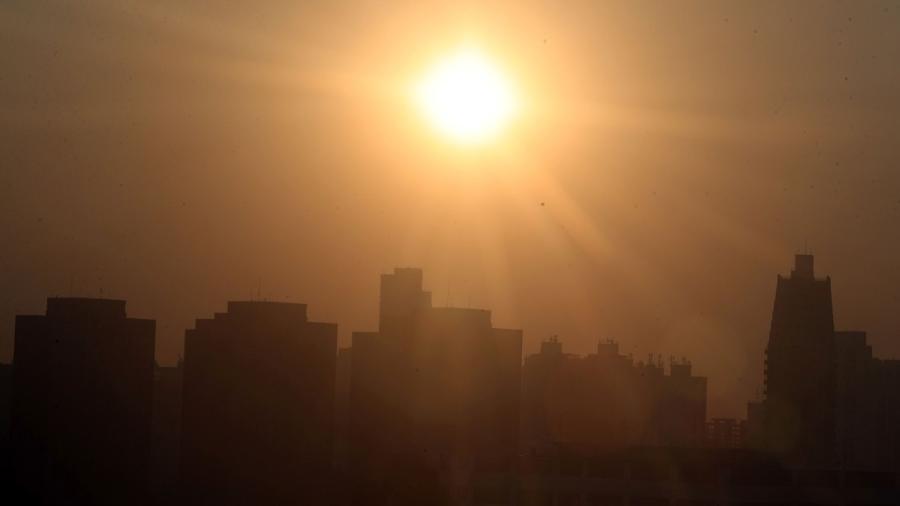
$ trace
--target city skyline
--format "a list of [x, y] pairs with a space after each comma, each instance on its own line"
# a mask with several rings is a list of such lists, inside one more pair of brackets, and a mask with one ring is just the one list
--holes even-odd
[[858, 497], [888, 505], [896, 495], [895, 474], [900, 467], [900, 361], [881, 359], [862, 329], [844, 330], [834, 324], [831, 277], [817, 275], [814, 255], [796, 254], [789, 275], [778, 274], [764, 363], [763, 399], [745, 402], [746, 412], [738, 420], [709, 414], [708, 386], [717, 380], [694, 373], [690, 359], [649, 355], [645, 361], [621, 354], [617, 341], [600, 339], [591, 355], [565, 353], [564, 342], [554, 336], [542, 341], [539, 353], [523, 349], [523, 330], [496, 327], [490, 310], [435, 305], [421, 269], [403, 267], [380, 275], [376, 330], [354, 332], [351, 348], [337, 345], [337, 324], [310, 320], [307, 304], [257, 300], [227, 302], [227, 308], [185, 329], [186, 355], [174, 366], [160, 366], [154, 359], [156, 321], [127, 314], [125, 300], [48, 297], [45, 315], [17, 315], [15, 364], [0, 368], [2, 424], [10, 432], [0, 440], [11, 496], [22, 504], [285, 504], [477, 504], [621, 504], [622, 500], [653, 503], [700, 497], [756, 498], [772, 505], [797, 497], [827, 502]]
[[[743, 418], [746, 414], [746, 403], [758, 401], [764, 397], [762, 382], [764, 378], [764, 371], [761, 360], [757, 360], [758, 379], [749, 374], [744, 380], [756, 381], [747, 392], [746, 397], [734, 396], [717, 402], [717, 382], [722, 379], [710, 373], [703, 354], [695, 356], [674, 347], [666, 350], [652, 349], [642, 353], [636, 349], [635, 343], [623, 336], [599, 335], [590, 337], [588, 350], [576, 344], [586, 336], [568, 336], [553, 332], [546, 335], [535, 336], [524, 327], [524, 340], [522, 360], [531, 354], [539, 352], [547, 338], [561, 339], [570, 353], [581, 356], [594, 352], [598, 342], [613, 340], [629, 360], [645, 362], [648, 355], [668, 364], [673, 359], [689, 359], [692, 363], [694, 371], [710, 379], [710, 402], [708, 407], [710, 418]], [[359, 329], [349, 329], [339, 321], [333, 321], [337, 329], [339, 348], [350, 347], [353, 342], [349, 339], [339, 337], [359, 333]], [[234, 299], [250, 302], [265, 302], [299, 304], [289, 299], [281, 300], [270, 300], [262, 295], [257, 285], [257, 291], [245, 299]], [[873, 342], [871, 333], [866, 330], [866, 337], [873, 346], [879, 358], [894, 358], [894, 356], [885, 354], [882, 347]], [[159, 345], [157, 345], [155, 356], [158, 364], [167, 366], [183, 359], [183, 350], [171, 361], [160, 360]], [[467, 304], [455, 305], [439, 300], [435, 301], [445, 307], [480, 309]], [[835, 315], [836, 328], [858, 328], [865, 331], [867, 326], [848, 327], [841, 324]], [[766, 344], [765, 334], [759, 337], [759, 347], [764, 351]], [[104, 297], [99, 293], [94, 296], [87, 296], [86, 299], [117, 300]], [[841, 294], [838, 289], [835, 296], [840, 302]], [[440, 289], [432, 290], [432, 295], [437, 293], [440, 298]], [[766, 320], [772, 315], [770, 304]], [[515, 322], [509, 322], [507, 326], [515, 326]], [[834, 311], [838, 316], [841, 311]], [[750, 360], [758, 357], [750, 356]]]

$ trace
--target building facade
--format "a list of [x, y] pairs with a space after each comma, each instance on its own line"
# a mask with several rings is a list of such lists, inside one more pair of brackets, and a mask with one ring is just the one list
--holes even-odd
[[45, 315], [17, 316], [15, 326], [14, 377], [11, 434], [15, 488], [20, 504], [83, 504], [88, 505], [144, 504], [147, 497], [151, 439], [151, 418], [153, 395], [155, 321], [126, 317], [125, 301], [81, 298], [49, 298]]
[[333, 451], [333, 430], [337, 325], [307, 321], [306, 305], [252, 301], [248, 302], [229, 302], [227, 312], [196, 321], [195, 328], [186, 331], [184, 360], [181, 461], [182, 495], [187, 504], [245, 505], [256, 504], [322, 503], [328, 493]]

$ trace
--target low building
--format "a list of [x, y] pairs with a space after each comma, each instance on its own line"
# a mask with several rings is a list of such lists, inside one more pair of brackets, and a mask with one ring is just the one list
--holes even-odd
[[618, 344], [611, 341], [599, 342], [596, 353], [583, 356], [564, 354], [561, 341], [553, 338], [541, 344], [541, 351], [526, 358], [523, 373], [523, 441], [526, 451], [562, 444], [608, 450], [637, 445], [692, 447], [703, 446], [705, 439], [706, 396], [706, 378], [692, 375], [690, 362], [670, 360], [668, 375], [660, 358], [650, 357], [647, 362], [637, 362], [619, 353]]

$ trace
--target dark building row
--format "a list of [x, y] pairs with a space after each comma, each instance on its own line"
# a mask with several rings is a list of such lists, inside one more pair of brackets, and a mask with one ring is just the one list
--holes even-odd
[[[305, 305], [264, 302], [230, 302], [227, 311], [198, 321], [186, 332], [184, 358], [176, 367], [157, 367], [154, 362], [155, 322], [126, 317], [124, 301], [76, 298], [49, 298], [46, 315], [17, 317], [14, 364], [13, 370], [11, 403], [9, 459], [2, 459], [13, 471], [10, 489], [19, 504], [263, 504], [322, 504], [338, 500], [369, 504], [374, 501], [437, 500], [469, 481], [475, 470], [509, 471], [517, 453], [522, 332], [493, 328], [488, 310], [431, 307], [419, 270], [401, 269], [383, 278], [379, 331], [354, 334], [352, 373], [345, 352], [337, 375], [337, 325], [308, 321]], [[345, 493], [334, 486], [335, 472], [356, 485]], [[346, 394], [336, 403], [336, 390]]]
[[706, 378], [695, 376], [686, 360], [635, 362], [610, 341], [598, 343], [596, 354], [568, 355], [555, 337], [522, 362], [522, 331], [494, 328], [489, 310], [433, 307], [419, 269], [398, 269], [381, 277], [378, 330], [352, 334], [353, 348], [337, 350], [337, 325], [308, 321], [306, 305], [255, 301], [236, 302], [186, 331], [184, 358], [174, 368], [154, 364], [155, 322], [127, 317], [124, 301], [74, 298], [49, 298], [46, 314], [16, 318], [14, 367], [0, 366], [0, 435], [4, 484], [15, 504], [76, 505], [139, 504], [354, 504], [358, 505], [467, 504], [893, 504], [896, 499], [900, 417], [900, 362], [875, 359], [863, 333], [834, 331], [830, 279], [814, 278], [812, 256], [800, 255], [792, 276], [778, 279], [766, 364], [766, 398], [749, 406], [747, 420], [706, 419]]
[[4, 375], [13, 370], [11, 382], [3, 381], [2, 388], [11, 387], [10, 401], [8, 441], [4, 438], [5, 491], [15, 504], [58, 505], [185, 504], [256, 504], [321, 503], [321, 495], [328, 493], [332, 467], [336, 325], [308, 322], [305, 305], [264, 302], [231, 302], [227, 312], [197, 321], [196, 327], [186, 332], [184, 361], [175, 367], [157, 367], [154, 362], [155, 322], [126, 317], [124, 301], [76, 298], [50, 298], [45, 315], [16, 318], [14, 366], [0, 369]]
[[619, 353], [618, 344], [611, 341], [599, 342], [596, 353], [583, 356], [564, 354], [562, 344], [556, 337], [541, 344], [540, 353], [528, 356], [524, 364], [523, 441], [527, 451], [559, 444], [613, 450], [640, 445], [651, 446], [696, 447], [704, 444], [706, 425], [707, 378], [692, 375], [690, 362], [670, 360], [668, 374], [660, 358], [649, 357], [647, 362], [637, 362]]

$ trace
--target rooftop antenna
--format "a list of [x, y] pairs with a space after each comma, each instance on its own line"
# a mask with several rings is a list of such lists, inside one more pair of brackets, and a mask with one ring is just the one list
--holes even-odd
[[803, 249], [802, 253], [805, 255], [811, 255], [812, 253], [810, 249], [808, 244], [808, 240], [805, 239], [803, 245]]

